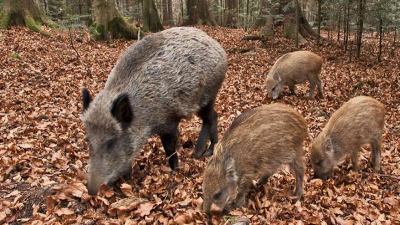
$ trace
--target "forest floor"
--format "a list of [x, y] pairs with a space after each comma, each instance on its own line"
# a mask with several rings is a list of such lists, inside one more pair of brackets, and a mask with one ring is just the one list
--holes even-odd
[[[18, 28], [0, 32], [0, 223], [20, 224], [25, 222], [33, 224], [156, 224], [193, 224], [204, 223], [205, 217], [201, 210], [202, 199], [201, 188], [203, 170], [207, 159], [197, 160], [190, 156], [201, 125], [200, 119], [194, 118], [181, 122], [179, 150], [180, 168], [178, 172], [171, 173], [158, 137], [151, 138], [134, 162], [132, 179], [120, 183], [117, 188], [104, 188], [97, 197], [88, 196], [86, 185], [88, 149], [80, 116], [82, 110], [81, 89], [87, 86], [93, 94], [102, 89], [109, 73], [121, 52], [134, 41], [119, 40], [108, 42], [91, 41], [86, 32], [74, 32], [72, 38], [75, 48], [71, 47], [69, 32], [51, 31], [50, 38]], [[350, 62], [348, 56], [335, 44], [325, 44], [319, 47], [311, 43], [301, 47], [319, 53], [324, 59], [322, 78], [326, 97], [322, 99], [308, 99], [308, 85], [299, 85], [296, 96], [286, 95], [275, 101], [266, 98], [264, 76], [279, 56], [296, 49], [290, 41], [278, 37], [273, 44], [268, 42], [264, 47], [260, 41], [240, 41], [245, 31], [231, 29], [202, 27], [202, 29], [221, 43], [228, 53], [229, 66], [226, 78], [217, 100], [216, 109], [219, 114], [219, 132], [220, 138], [235, 116], [247, 109], [272, 102], [280, 102], [292, 105], [307, 119], [310, 136], [305, 145], [307, 168], [305, 179], [304, 199], [300, 201], [293, 200], [294, 177], [286, 168], [274, 175], [263, 188], [252, 190], [246, 207], [232, 211], [229, 215], [214, 218], [213, 223], [232, 224], [237, 218], [246, 217], [254, 224], [400, 224], [400, 51], [385, 50], [382, 64], [375, 61], [376, 42], [367, 44], [360, 60]], [[361, 172], [353, 173], [348, 158], [335, 170], [333, 178], [326, 181], [311, 178], [312, 169], [309, 160], [310, 142], [321, 130], [333, 112], [349, 99], [358, 95], [369, 95], [383, 102], [387, 109], [382, 155], [382, 169], [380, 173], [374, 173], [369, 165], [370, 152], [367, 147], [361, 152]], [[251, 50], [243, 53], [243, 49]]]

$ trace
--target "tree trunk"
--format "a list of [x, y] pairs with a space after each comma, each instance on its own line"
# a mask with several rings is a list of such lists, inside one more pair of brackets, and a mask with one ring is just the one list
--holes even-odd
[[157, 32], [163, 30], [163, 27], [160, 21], [160, 20], [156, 7], [154, 0], [143, 0], [143, 17], [144, 25], [143, 29], [146, 31]]
[[216, 25], [216, 24], [209, 10], [208, 4], [207, 0], [187, 0], [187, 6], [188, 18], [186, 22], [187, 25], [194, 25], [198, 24], [207, 25], [212, 25], [212, 26]]
[[345, 25], [346, 32], [344, 36], [344, 46], [346, 52], [348, 49], [348, 45], [350, 33], [350, 21], [349, 23], [350, 17], [350, 0], [347, 0], [346, 10], [346, 14]]
[[288, 4], [293, 4], [285, 14], [286, 16], [284, 23], [284, 30], [285, 36], [294, 40], [295, 40], [297, 36], [296, 31], [297, 30], [296, 21], [298, 20], [299, 23], [298, 30], [300, 40], [301, 40], [305, 38], [314, 39], [318, 39], [318, 33], [312, 29], [307, 20], [303, 14], [299, 4], [297, 4], [297, 0], [293, 0]]
[[317, 2], [318, 6], [317, 11], [317, 35], [318, 33], [317, 41], [318, 45], [320, 42], [320, 37], [321, 33], [320, 35], [321, 27], [321, 14], [322, 0], [318, 0]]
[[267, 16], [269, 16], [269, 12], [268, 11], [270, 8], [267, 0], [260, 0], [259, 3], [259, 13], [254, 25], [253, 28], [257, 29], [258, 28], [262, 27], [266, 24]]
[[295, 40], [296, 48], [300, 47], [299, 46], [299, 29], [300, 23], [299, 19], [300, 21], [300, 15], [299, 17], [300, 11], [299, 13], [300, 8], [298, 0], [295, 0], [295, 10], [296, 26], [296, 32], [295, 30], [296, 36]]
[[379, 47], [378, 58], [378, 62], [381, 62], [382, 48], [383, 31], [383, 22], [381, 16], [379, 19]]
[[167, 0], [168, 16], [168, 25], [172, 25], [170, 26], [174, 25], [173, 13], [172, 0]]
[[138, 30], [134, 27], [126, 22], [119, 13], [117, 9], [115, 0], [94, 0], [93, 3], [93, 23], [90, 29], [92, 36], [96, 39], [101, 39], [106, 40], [115, 38], [119, 38], [136, 39], [138, 34]]
[[162, 0], [161, 5], [162, 3], [162, 24], [164, 25], [168, 25], [168, 19], [169, 21], [168, 14], [168, 0]]
[[48, 0], [47, 4], [48, 14], [49, 14], [51, 18], [55, 18], [62, 19], [65, 14], [65, 12], [66, 4], [64, 0]]
[[357, 34], [356, 47], [357, 45], [356, 52], [356, 57], [358, 58], [360, 57], [362, 42], [363, 27], [363, 23], [365, 11], [365, 4], [366, 4], [365, 0], [359, 0], [358, 9], [358, 14], [359, 12], [358, 19], [358, 27]]
[[236, 0], [226, 0], [227, 9], [226, 26], [230, 27], [235, 28], [237, 24], [237, 13], [238, 1]]
[[339, 10], [338, 19], [338, 24], [337, 22], [338, 27], [337, 40], [338, 43], [340, 40], [341, 25], [341, 18], [342, 16], [341, 9]]
[[162, 0], [162, 11], [163, 25], [173, 25], [173, 17], [172, 4], [172, 0]]
[[34, 1], [35, 0], [4, 0], [3, 5], [3, 11], [0, 15], [0, 28], [8, 28], [15, 25], [20, 25], [28, 27], [31, 31], [39, 32], [43, 34], [48, 35], [49, 34], [41, 29], [41, 24], [51, 25], [51, 22], [47, 19]]
[[246, 1], [246, 21], [245, 26], [245, 30], [246, 32], [249, 26], [249, 2], [251, 1], [247, 0]]

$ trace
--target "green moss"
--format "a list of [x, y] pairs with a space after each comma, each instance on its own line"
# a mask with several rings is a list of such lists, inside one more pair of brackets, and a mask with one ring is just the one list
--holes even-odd
[[137, 30], [132, 27], [121, 17], [117, 17], [115, 18], [109, 22], [108, 26], [109, 28], [109, 32], [112, 34], [113, 38], [123, 38], [132, 39], [137, 37]]
[[101, 40], [105, 38], [104, 31], [104, 26], [100, 25], [95, 24], [97, 23], [92, 23], [92, 24], [89, 28], [89, 32], [92, 38], [94, 38], [96, 40]]
[[36, 32], [40, 32], [41, 30], [40, 26], [31, 16], [27, 15], [28, 16], [25, 16], [24, 20], [26, 27], [27, 27], [31, 30]]
[[20, 54], [17, 52], [13, 52], [15, 51], [11, 52], [10, 57], [14, 59], [20, 60], [21, 58]]
[[35, 32], [41, 33], [42, 34], [46, 36], [50, 36], [51, 35], [47, 32], [41, 29], [41, 25], [34, 20], [30, 15], [26, 15], [24, 18], [25, 26], [29, 28], [31, 30]]
[[3, 12], [0, 12], [0, 29], [4, 29], [8, 28], [10, 21], [10, 14], [7, 14]]

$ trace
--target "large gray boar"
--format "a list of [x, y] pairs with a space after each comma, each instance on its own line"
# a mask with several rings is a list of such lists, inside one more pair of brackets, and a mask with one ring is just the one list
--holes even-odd
[[302, 196], [303, 190], [304, 164], [303, 159], [303, 141], [308, 137], [307, 126], [305, 120], [297, 111], [286, 105], [280, 104], [272, 104], [259, 107], [248, 111], [238, 116], [225, 133], [223, 139], [216, 145], [214, 154], [208, 163], [205, 170], [203, 178], [203, 193], [204, 203], [203, 208], [206, 214], [210, 216], [210, 210], [213, 203], [225, 212], [234, 207], [241, 207], [245, 202], [246, 196], [252, 184], [252, 180], [260, 179], [259, 184], [265, 184], [270, 176], [279, 170], [284, 165], [289, 165], [295, 174], [296, 180], [296, 184], [295, 195], [298, 197]]
[[321, 57], [314, 53], [309, 51], [296, 51], [294, 52], [288, 53], [280, 57], [275, 63], [268, 74], [266, 80], [266, 86], [268, 95], [274, 99], [277, 99], [282, 91], [284, 85], [290, 86], [289, 87], [291, 94], [295, 95], [295, 85], [309, 81], [310, 85], [310, 97], [314, 97], [315, 84], [318, 88], [318, 96], [323, 99], [322, 85], [319, 76], [322, 67], [323, 61]]
[[[122, 176], [129, 176], [131, 171], [131, 161], [150, 135], [159, 135], [161, 139], [170, 167], [174, 170], [178, 167], [178, 157], [176, 153], [176, 148], [178, 137], [178, 125], [181, 119], [189, 117], [197, 112], [203, 123], [194, 153], [195, 158], [212, 154], [214, 144], [218, 142], [217, 129], [217, 114], [214, 109], [216, 96], [224, 79], [227, 66], [226, 53], [219, 43], [197, 28], [181, 27], [166, 30], [149, 36], [129, 47], [119, 59], [110, 74], [103, 90], [92, 100], [88, 90], [83, 89], [83, 99], [84, 111], [82, 116], [91, 150], [89, 164], [88, 189], [90, 194], [95, 194], [102, 183], [111, 184]], [[206, 150], [206, 145], [210, 139], [210, 147]]]
[[333, 169], [340, 159], [349, 154], [353, 165], [353, 170], [357, 171], [359, 168], [358, 159], [361, 146], [365, 144], [370, 144], [372, 148], [371, 160], [374, 170], [379, 171], [380, 169], [381, 142], [383, 131], [385, 110], [383, 104], [373, 98], [364, 96], [360, 96], [351, 99], [341, 107], [333, 114], [320, 134], [315, 139], [312, 144], [311, 153], [311, 162], [316, 178], [327, 179], [332, 175]]

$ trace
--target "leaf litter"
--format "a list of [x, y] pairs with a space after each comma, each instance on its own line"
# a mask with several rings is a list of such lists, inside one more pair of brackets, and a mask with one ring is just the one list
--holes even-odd
[[[201, 191], [202, 175], [207, 159], [197, 160], [190, 157], [202, 123], [197, 117], [180, 123], [180, 144], [178, 150], [180, 157], [180, 169], [173, 174], [168, 167], [161, 144], [157, 137], [150, 138], [132, 165], [133, 174], [131, 180], [119, 182], [115, 187], [102, 187], [98, 197], [88, 195], [86, 187], [88, 148], [80, 115], [82, 108], [80, 93], [83, 87], [88, 87], [94, 95], [103, 87], [108, 75], [121, 52], [134, 42], [121, 40], [99, 42], [91, 41], [86, 31], [74, 31], [75, 44], [80, 57], [69, 47], [69, 33], [61, 31], [51, 31], [53, 36], [45, 37], [22, 28], [0, 31], [0, 123], [0, 223], [68, 224], [202, 224], [207, 220], [201, 210], [202, 198]], [[390, 57], [389, 52], [382, 58], [386, 60], [379, 64], [365, 52], [361, 60], [349, 62], [347, 55], [334, 43], [317, 46], [311, 43], [303, 45], [302, 49], [312, 50], [323, 57], [325, 61], [321, 76], [326, 97], [322, 99], [307, 99], [308, 85], [299, 85], [297, 96], [284, 96], [275, 102], [265, 97], [264, 76], [279, 56], [296, 49], [293, 44], [278, 34], [274, 42], [242, 41], [245, 31], [238, 29], [199, 27], [221, 43], [228, 53], [229, 65], [227, 75], [217, 100], [216, 109], [219, 114], [219, 136], [221, 137], [233, 119], [247, 109], [274, 102], [290, 104], [303, 114], [308, 123], [310, 138], [306, 143], [306, 156], [307, 167], [304, 197], [302, 201], [294, 201], [291, 197], [295, 178], [284, 170], [273, 176], [263, 188], [252, 190], [246, 207], [231, 211], [229, 215], [213, 218], [214, 224], [400, 224], [400, 217], [400, 149], [400, 67], [398, 57]], [[348, 159], [336, 170], [332, 179], [325, 181], [311, 179], [311, 167], [308, 159], [310, 140], [319, 133], [331, 114], [350, 98], [358, 95], [370, 95], [384, 103], [387, 111], [382, 156], [382, 170], [380, 174], [373, 173], [369, 165], [369, 150], [364, 148], [361, 158], [361, 172], [352, 173]], [[365, 49], [373, 49], [373, 45], [368, 42]], [[400, 56], [398, 48], [393, 54]]]

